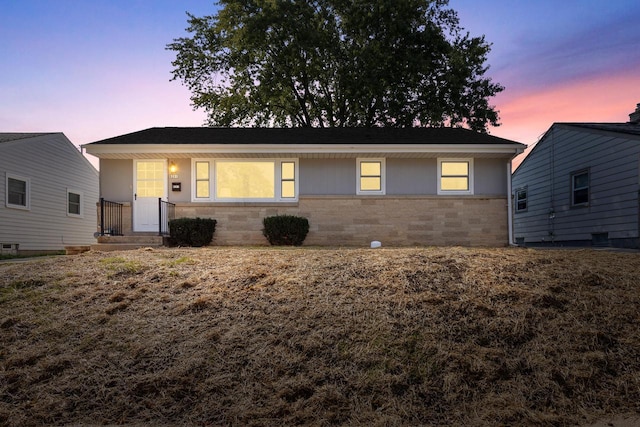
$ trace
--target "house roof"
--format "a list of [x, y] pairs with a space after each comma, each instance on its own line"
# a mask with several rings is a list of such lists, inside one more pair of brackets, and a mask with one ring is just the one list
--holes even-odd
[[514, 175], [522, 167], [544, 142], [551, 133], [554, 127], [567, 128], [571, 130], [593, 133], [605, 132], [609, 133], [618, 134], [615, 136], [626, 138], [630, 140], [636, 140], [640, 142], [640, 124], [636, 123], [617, 123], [619, 122], [603, 123], [587, 122], [583, 123], [575, 122], [555, 122], [551, 126], [537, 142], [532, 149], [520, 163], [514, 172]]
[[106, 159], [159, 158], [200, 158], [212, 155], [216, 157], [263, 157], [346, 158], [362, 156], [373, 157], [432, 157], [450, 155], [458, 157], [473, 155], [477, 157], [512, 157], [524, 150], [525, 145], [512, 141], [460, 128], [229, 128], [202, 127], [198, 128], [172, 128], [152, 128], [83, 145], [87, 153]]
[[52, 133], [0, 133], [0, 143], [32, 138], [50, 134]]
[[611, 132], [630, 135], [640, 135], [640, 124], [634, 123], [556, 123], [559, 125], [563, 125], [572, 127]]
[[513, 141], [460, 128], [298, 128], [227, 128], [205, 127], [156, 127], [102, 140], [86, 145], [127, 144], [231, 144], [254, 145], [285, 144], [298, 145], [329, 144], [427, 144], [520, 144]]

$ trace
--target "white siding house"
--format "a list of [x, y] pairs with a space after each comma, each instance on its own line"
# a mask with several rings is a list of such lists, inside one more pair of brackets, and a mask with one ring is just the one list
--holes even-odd
[[96, 206], [98, 199], [98, 172], [63, 133], [0, 133], [0, 247], [4, 253], [15, 252], [16, 248], [21, 253], [45, 252], [62, 250], [67, 246], [89, 245], [95, 241], [93, 235], [96, 230], [97, 217]]
[[640, 133], [639, 109], [630, 115], [631, 121], [627, 123], [554, 123], [514, 173], [512, 178], [514, 218], [514, 236], [518, 244], [534, 246], [544, 245], [563, 246], [607, 246], [639, 248], [640, 200]]

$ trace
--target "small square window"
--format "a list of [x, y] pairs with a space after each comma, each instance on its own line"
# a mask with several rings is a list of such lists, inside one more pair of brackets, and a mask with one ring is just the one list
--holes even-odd
[[83, 215], [82, 204], [82, 198], [83, 200], [82, 192], [74, 190], [67, 189], [67, 216], [75, 216], [80, 217]]
[[385, 163], [384, 159], [358, 159], [357, 163], [358, 167], [357, 186], [357, 194], [361, 195], [372, 194], [377, 194], [381, 195], [385, 193], [385, 183], [384, 179]]
[[6, 176], [6, 206], [11, 208], [26, 209], [26, 210], [30, 209], [30, 182], [28, 178], [24, 178], [8, 174]]
[[438, 159], [438, 194], [473, 194], [473, 159]]

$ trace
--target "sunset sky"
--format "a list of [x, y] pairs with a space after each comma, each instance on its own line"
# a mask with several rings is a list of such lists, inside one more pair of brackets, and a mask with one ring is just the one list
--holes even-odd
[[[155, 126], [201, 126], [206, 114], [191, 109], [188, 91], [177, 81], [170, 82], [174, 53], [164, 49], [173, 39], [186, 35], [186, 10], [197, 16], [215, 13], [212, 0], [0, 0], [0, 132], [63, 132], [74, 144], [78, 145]], [[533, 0], [526, 2], [508, 0], [450, 0], [450, 6], [458, 12], [461, 25], [475, 37], [484, 34], [493, 47], [487, 62], [490, 78], [507, 88], [491, 102], [500, 112], [502, 126], [490, 130], [491, 134], [531, 145], [555, 122], [583, 121], [626, 122], [640, 99], [640, 2], [635, 0]]]

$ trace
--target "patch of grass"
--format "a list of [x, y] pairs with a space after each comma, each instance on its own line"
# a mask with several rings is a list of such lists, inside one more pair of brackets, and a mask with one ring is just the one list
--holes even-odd
[[1, 304], [14, 298], [24, 298], [29, 296], [31, 290], [36, 290], [43, 287], [47, 284], [45, 280], [30, 278], [28, 279], [19, 279], [11, 281], [7, 286], [0, 286], [0, 304]]
[[108, 257], [110, 258], [105, 258], [100, 261], [110, 272], [109, 276], [110, 278], [134, 275], [142, 273], [146, 268], [140, 261], [134, 260], [128, 260], [122, 257]]
[[170, 267], [174, 267], [183, 264], [194, 264], [196, 263], [194, 259], [190, 257], [183, 256], [183, 257], [178, 258], [167, 262], [166, 265]]
[[52, 251], [47, 253], [27, 254], [0, 254], [0, 260], [19, 259], [29, 258], [44, 257], [52, 256], [57, 255], [65, 255], [65, 251]]
[[269, 247], [141, 250], [44, 260], [30, 265], [0, 264], [0, 299], [9, 293], [0, 313], [0, 424], [11, 427], [25, 425], [380, 425], [586, 425], [602, 414], [640, 412], [640, 337], [637, 326], [640, 321], [639, 255], [593, 251], [538, 251], [515, 249], [420, 248], [367, 250], [326, 248], [276, 249]]
[[23, 280], [19, 280], [13, 281], [10, 285], [12, 288], [20, 290], [23, 289], [29, 289], [38, 288], [46, 285], [46, 281], [39, 279], [27, 279]]

